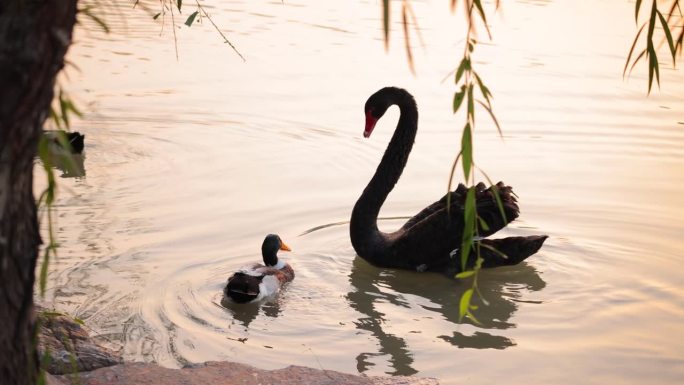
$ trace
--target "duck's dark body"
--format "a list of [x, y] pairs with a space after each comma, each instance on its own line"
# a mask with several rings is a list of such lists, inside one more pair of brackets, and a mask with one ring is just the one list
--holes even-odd
[[260, 299], [264, 297], [275, 295], [279, 290], [282, 285], [294, 279], [294, 271], [290, 265], [286, 263], [283, 268], [279, 269], [272, 267], [255, 264], [255, 265], [244, 267], [230, 277], [224, 290], [224, 294], [238, 303], [244, 303]]
[[62, 134], [65, 138], [66, 142], [68, 142], [70, 146], [70, 150], [72, 153], [79, 154], [83, 152], [85, 135], [78, 132], [68, 132], [61, 130], [44, 130], [44, 135], [47, 139], [51, 141], [54, 146], [61, 148], [63, 147], [58, 137]]
[[[401, 111], [398, 125], [376, 172], [356, 203], [350, 220], [350, 233], [352, 244], [358, 255], [376, 266], [408, 269], [456, 272], [461, 269], [460, 258], [450, 256], [451, 252], [460, 247], [464, 228], [464, 204], [468, 188], [460, 184], [450, 195], [450, 207], [447, 211], [447, 196], [443, 197], [411, 218], [397, 232], [385, 233], [378, 230], [377, 219], [380, 208], [398, 180], [407, 162], [417, 131], [418, 111], [413, 97], [403, 89], [388, 87], [371, 96], [366, 104], [367, 129], [363, 136], [369, 136], [375, 123], [391, 105], [397, 104]], [[487, 229], [479, 227], [479, 235], [485, 237], [496, 232], [518, 217], [519, 209], [510, 187], [500, 182], [495, 186], [487, 188], [481, 183], [476, 188], [477, 214], [487, 223]], [[537, 251], [547, 236], [517, 237], [495, 242], [505, 247], [510, 254], [507, 260], [493, 253], [485, 253], [483, 267], [493, 267], [520, 262]], [[505, 220], [494, 196], [493, 189], [497, 189], [505, 214]], [[474, 263], [474, 256], [468, 264]]]
[[229, 278], [226, 286], [224, 289], [224, 295], [231, 298], [238, 303], [246, 303], [256, 299], [259, 294], [259, 286], [262, 282], [263, 276], [251, 276], [242, 272], [237, 272]]

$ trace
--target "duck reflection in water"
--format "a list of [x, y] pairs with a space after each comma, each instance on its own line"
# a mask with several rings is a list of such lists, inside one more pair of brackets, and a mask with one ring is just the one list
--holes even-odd
[[[514, 341], [505, 336], [478, 331], [469, 336], [458, 330], [463, 328], [459, 322], [459, 303], [461, 296], [470, 286], [466, 281], [460, 282], [436, 273], [428, 273], [418, 274], [408, 271], [378, 268], [371, 265], [359, 257], [355, 257], [349, 279], [354, 290], [345, 296], [351, 307], [363, 315], [356, 323], [356, 329], [368, 332], [378, 340], [379, 352], [364, 352], [357, 356], [357, 368], [359, 372], [366, 372], [373, 363], [368, 360], [376, 356], [389, 356], [389, 363], [394, 370], [386, 373], [393, 375], [410, 375], [418, 372], [412, 367], [413, 357], [405, 339], [400, 336], [386, 332], [382, 327], [387, 321], [384, 313], [377, 309], [381, 303], [410, 309], [414, 306], [436, 313], [448, 322], [453, 323], [455, 331], [452, 336], [442, 335], [435, 336], [459, 348], [492, 349], [504, 349], [515, 345]], [[466, 318], [463, 322], [487, 330], [503, 330], [516, 326], [509, 320], [517, 309], [522, 295], [521, 290], [538, 291], [545, 287], [545, 283], [532, 266], [523, 263], [518, 265], [490, 270], [482, 271], [478, 283], [479, 290], [490, 305], [486, 306], [474, 298], [474, 304], [480, 305], [476, 313], [481, 325], [476, 325]], [[412, 305], [405, 299], [404, 294], [411, 296], [418, 296], [429, 300], [419, 305]], [[423, 334], [429, 330], [422, 330], [418, 319], [415, 328]]]
[[228, 310], [232, 315], [232, 319], [236, 320], [242, 324], [246, 328], [261, 314], [268, 317], [275, 318], [279, 316], [282, 312], [281, 307], [280, 300], [275, 298], [265, 301], [253, 303], [241, 304], [238, 306], [232, 301], [222, 296], [221, 301], [221, 306]]
[[48, 155], [52, 167], [61, 171], [62, 173], [59, 177], [66, 178], [76, 178], [85, 177], [86, 174], [84, 162], [85, 156], [84, 154], [57, 154], [49, 153]]

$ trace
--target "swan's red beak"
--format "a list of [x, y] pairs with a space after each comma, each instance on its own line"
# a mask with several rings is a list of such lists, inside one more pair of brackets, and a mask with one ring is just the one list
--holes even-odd
[[366, 120], [365, 129], [363, 134], [365, 138], [368, 138], [371, 134], [378, 120], [377, 118], [376, 118], [372, 115], [372, 111], [368, 111], [367, 113], [366, 111]]

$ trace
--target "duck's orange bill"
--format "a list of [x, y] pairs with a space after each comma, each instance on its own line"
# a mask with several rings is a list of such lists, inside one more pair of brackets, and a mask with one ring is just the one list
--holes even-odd
[[280, 250], [287, 251], [291, 251], [290, 247], [283, 242], [281, 240], [281, 243]]

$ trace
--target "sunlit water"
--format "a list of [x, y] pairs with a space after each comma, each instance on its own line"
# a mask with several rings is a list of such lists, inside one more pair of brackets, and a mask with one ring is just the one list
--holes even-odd
[[[301, 1], [210, 2], [206, 7], [247, 60], [244, 64], [205, 22], [177, 30], [179, 58], [176, 62], [170, 25], [161, 34], [148, 13], [126, 7], [106, 10], [113, 33], [104, 36], [92, 22], [79, 26], [68, 59], [80, 69], [69, 68], [65, 86], [86, 112], [72, 127], [86, 134], [85, 177], [60, 179], [61, 194], [57, 204], [59, 259], [52, 264], [46, 303], [82, 319], [103, 342], [121, 351], [127, 360], [155, 362], [170, 367], [209, 360], [233, 360], [271, 369], [294, 364], [365, 374], [414, 374], [439, 378], [443, 384], [470, 383], [584, 384], [680, 383], [684, 377], [684, 244], [684, 115], [683, 72], [662, 68], [662, 88], [647, 98], [644, 66], [639, 65], [630, 79], [622, 80], [622, 68], [635, 30], [632, 3], [621, 1], [507, 1], [490, 22], [494, 40], [475, 48], [476, 68], [494, 93], [494, 109], [503, 128], [503, 141], [484, 111], [478, 111], [475, 160], [492, 178], [510, 183], [520, 197], [522, 215], [505, 234], [547, 234], [551, 236], [538, 254], [519, 266], [485, 271], [480, 278], [480, 290], [490, 305], [476, 311], [482, 326], [458, 322], [458, 301], [466, 285], [441, 276], [375, 268], [354, 255], [345, 222], [300, 236], [313, 227], [347, 221], [355, 201], [374, 171], [398, 118], [398, 110], [389, 110], [370, 139], [362, 139], [364, 101], [383, 85], [404, 86], [416, 96], [420, 110], [419, 132], [408, 167], [381, 214], [387, 217], [412, 215], [444, 193], [449, 169], [459, 145], [463, 116], [450, 114], [454, 84], [440, 81], [456, 66], [463, 47], [463, 19], [448, 12], [448, 1], [413, 2], [426, 47], [413, 35], [417, 76], [412, 76], [406, 64], [400, 26], [394, 22], [389, 53], [385, 53], [381, 38], [380, 2]], [[257, 260], [264, 234], [278, 233], [295, 251], [282, 256], [295, 267], [296, 278], [276, 300], [258, 305], [221, 306], [221, 291], [227, 277], [239, 266]], [[398, 219], [380, 223], [386, 231], [402, 225]], [[44, 186], [42, 173], [36, 171], [37, 190]]]

